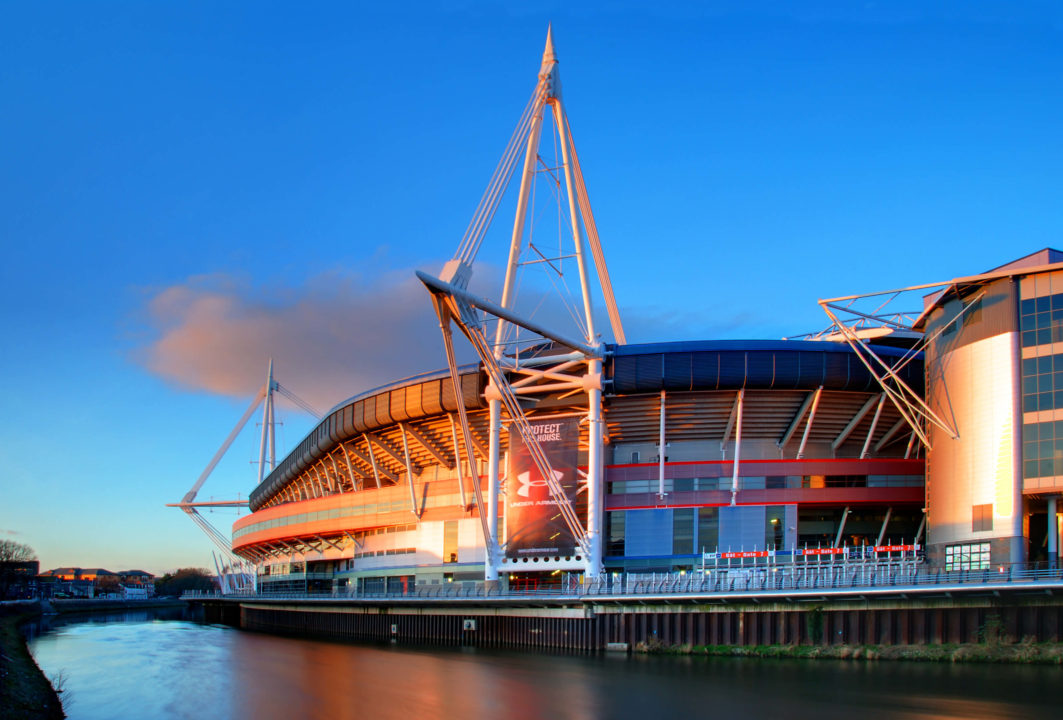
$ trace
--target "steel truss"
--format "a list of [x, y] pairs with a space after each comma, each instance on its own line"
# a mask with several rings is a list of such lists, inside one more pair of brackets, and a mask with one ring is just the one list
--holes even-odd
[[[921, 312], [886, 312], [887, 305], [909, 292], [937, 289], [942, 293], [959, 288], [960, 280], [919, 285], [885, 291], [820, 300], [819, 304], [832, 322], [827, 331], [806, 337], [813, 339], [843, 340], [852, 348], [857, 357], [879, 383], [884, 396], [892, 402], [913, 434], [926, 449], [930, 449], [929, 425], [937, 426], [955, 440], [959, 437], [954, 425], [940, 415], [897, 374], [952, 325], [962, 322], [967, 313], [985, 292], [979, 291], [964, 300], [962, 309], [957, 315], [928, 335], [921, 328], [925, 318]], [[870, 343], [876, 338], [891, 333], [903, 333], [912, 339], [912, 345], [901, 358], [883, 359]], [[858, 301], [872, 299], [878, 304], [870, 312], [856, 308]], [[861, 416], [871, 409], [870, 403], [861, 410]], [[890, 429], [887, 437], [894, 435], [899, 428]], [[875, 414], [876, 424], [881, 408], [881, 403]], [[861, 457], [867, 454], [866, 442]], [[876, 449], [886, 441], [883, 437]]]
[[[498, 531], [499, 467], [503, 408], [518, 431], [580, 551], [580, 560], [568, 562], [542, 558], [536, 569], [581, 569], [593, 577], [602, 573], [602, 467], [601, 366], [604, 349], [595, 330], [589, 267], [591, 256], [616, 341], [624, 344], [625, 337], [561, 93], [557, 58], [553, 47], [552, 32], [548, 31], [538, 82], [453, 259], [445, 265], [438, 279], [422, 272], [416, 273], [430, 293], [441, 328], [451, 376], [457, 398], [458, 418], [468, 458], [473, 458], [473, 440], [460, 389], [450, 324], [454, 323], [474, 347], [491, 381], [485, 394], [489, 404], [488, 496], [485, 504], [478, 481], [473, 480], [473, 494], [486, 547], [485, 579], [493, 582], [505, 564]], [[588, 514], [586, 528], [573, 508], [530, 427], [525, 407], [539, 396], [584, 393], [588, 395]], [[518, 268], [523, 264], [545, 264], [556, 270], [555, 264], [571, 257], [576, 259], [582, 299], [581, 312], [574, 313], [582, 329], [582, 338], [570, 338], [514, 312]], [[515, 169], [522, 149], [524, 160], [501, 300], [498, 304], [467, 292], [474, 260]], [[534, 178], [544, 168], [555, 183], [558, 202], [567, 200], [568, 222], [574, 248], [551, 259], [529, 243], [534, 259], [521, 263], [525, 227]], [[549, 167], [538, 155], [545, 112], [551, 113], [561, 154], [561, 167]], [[507, 328], [518, 327], [534, 335], [538, 352], [529, 356], [513, 350], [520, 344], [507, 341]], [[555, 170], [564, 169], [564, 199]], [[493, 342], [488, 337], [488, 323], [496, 323]], [[539, 358], [544, 347], [549, 355]]]
[[[216, 562], [223, 593], [240, 590], [255, 577], [254, 567], [249, 565], [247, 559], [233, 552], [231, 540], [200, 513], [198, 508], [229, 507], [247, 507], [247, 500], [235, 500], [196, 502], [197, 494], [260, 405], [263, 409], [261, 438], [258, 468], [258, 485], [262, 482], [266, 474], [267, 454], [270, 471], [276, 464], [274, 393], [279, 392], [303, 409], [320, 419], [320, 414], [296, 395], [276, 382], [273, 376], [273, 362], [269, 359], [266, 381], [258, 391], [250, 404], [191, 488], [178, 503], [171, 503], [166, 506], [180, 508], [204, 533], [220, 552], [222, 563]], [[230, 586], [230, 577], [239, 582], [234, 588]], [[223, 573], [222, 568], [227, 568], [229, 572]], [[256, 555], [249, 553], [253, 560]]]

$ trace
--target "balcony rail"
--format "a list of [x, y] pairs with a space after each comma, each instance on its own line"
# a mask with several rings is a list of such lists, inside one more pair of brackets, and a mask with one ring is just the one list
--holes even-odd
[[[1018, 587], [1063, 589], [1063, 569], [1023, 566], [1003, 566], [974, 570], [944, 571], [909, 562], [875, 564], [797, 565], [726, 568], [667, 573], [612, 573], [588, 581], [575, 574], [562, 577], [561, 582], [546, 586], [516, 588], [504, 587], [504, 583], [458, 582], [416, 586], [403, 591], [370, 591], [346, 588], [325, 592], [265, 593], [246, 590], [229, 594], [224, 597], [269, 600], [300, 599], [334, 600], [391, 600], [486, 598], [511, 599], [534, 598], [566, 600], [570, 599], [643, 598], [650, 596], [689, 596], [725, 598], [734, 595], [843, 594], [861, 589], [921, 592], [945, 591], [951, 588], [964, 589]], [[184, 599], [223, 597], [216, 593], [185, 593]]]

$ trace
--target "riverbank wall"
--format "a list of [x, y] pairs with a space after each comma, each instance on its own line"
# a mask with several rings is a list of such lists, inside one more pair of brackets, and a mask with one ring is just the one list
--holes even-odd
[[321, 599], [218, 598], [202, 600], [206, 620], [254, 631], [298, 636], [360, 641], [453, 645], [500, 648], [590, 651], [690, 645], [748, 647], [768, 645], [819, 646], [867, 645], [888, 646], [942, 645], [952, 643], [1058, 643], [1063, 641], [1063, 595], [1043, 591], [1029, 594], [1005, 593], [932, 597], [853, 597], [749, 598], [724, 602], [705, 598], [476, 598], [429, 601], [418, 599]]
[[153, 599], [131, 600], [105, 599], [53, 599], [48, 601], [48, 607], [53, 611], [60, 614], [77, 613], [111, 612], [172, 607], [186, 607], [188, 602], [178, 599]]
[[24, 602], [0, 603], [0, 715], [6, 720], [58, 720], [65, 717], [58, 693], [36, 664], [26, 645], [25, 639], [19, 628], [23, 623], [31, 621], [41, 616], [41, 605], [37, 600]]

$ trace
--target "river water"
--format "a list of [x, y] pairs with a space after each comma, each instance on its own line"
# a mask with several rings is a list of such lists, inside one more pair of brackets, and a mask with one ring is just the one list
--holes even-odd
[[277, 637], [198, 623], [172, 611], [128, 613], [58, 621], [31, 629], [30, 649], [46, 675], [62, 687], [63, 704], [70, 720], [161, 719], [288, 720], [295, 718], [381, 720], [432, 720], [436, 718], [511, 720], [655, 720], [659, 718], [799, 718], [832, 719], [1059, 718], [1063, 669], [1056, 666], [991, 666], [926, 663], [769, 660], [726, 658], [558, 655], [489, 651], [346, 644]]

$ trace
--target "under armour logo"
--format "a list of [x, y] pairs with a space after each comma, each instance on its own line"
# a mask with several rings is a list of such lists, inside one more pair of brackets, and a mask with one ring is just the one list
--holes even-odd
[[[520, 483], [520, 487], [515, 491], [522, 497], [529, 497], [530, 493], [530, 488], [547, 486], [548, 482], [544, 479], [531, 480], [531, 472], [525, 472], [517, 475], [517, 478]], [[564, 472], [554, 470], [553, 473], [555, 478], [559, 483], [564, 474]]]

